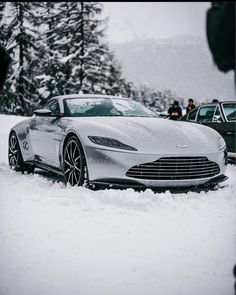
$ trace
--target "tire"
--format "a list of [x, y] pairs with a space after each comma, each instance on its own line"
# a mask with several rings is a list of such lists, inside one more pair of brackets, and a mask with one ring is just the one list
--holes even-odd
[[22, 154], [20, 148], [18, 140], [15, 132], [12, 132], [9, 138], [8, 149], [8, 160], [10, 168], [16, 171], [20, 171], [22, 172], [26, 171], [27, 173], [31, 173], [33, 172], [35, 167], [32, 165], [25, 164], [25, 163], [23, 160]]
[[77, 137], [73, 136], [69, 138], [64, 147], [63, 154], [63, 167], [64, 175], [66, 183], [70, 183], [71, 186], [82, 186], [85, 182], [85, 177], [86, 161], [84, 153], [81, 145]]

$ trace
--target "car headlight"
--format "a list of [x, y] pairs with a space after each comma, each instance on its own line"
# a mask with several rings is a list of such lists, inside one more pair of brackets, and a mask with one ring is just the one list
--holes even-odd
[[125, 144], [115, 139], [111, 138], [95, 136], [88, 136], [88, 137], [92, 142], [96, 144], [105, 146], [119, 149], [130, 150], [137, 151], [137, 149], [131, 146]]
[[221, 150], [225, 148], [226, 146], [226, 144], [223, 138], [221, 137], [219, 137], [218, 140], [218, 149]]

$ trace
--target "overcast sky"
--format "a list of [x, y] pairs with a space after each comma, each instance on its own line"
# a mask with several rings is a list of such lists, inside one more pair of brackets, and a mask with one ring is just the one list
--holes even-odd
[[137, 38], [170, 38], [179, 35], [186, 35], [199, 36], [206, 39], [205, 32], [205, 27], [206, 11], [210, 6], [210, 2], [102, 2], [104, 7], [103, 12], [103, 16], [108, 16], [110, 20], [108, 26], [107, 35], [109, 41], [119, 43], [131, 40]]

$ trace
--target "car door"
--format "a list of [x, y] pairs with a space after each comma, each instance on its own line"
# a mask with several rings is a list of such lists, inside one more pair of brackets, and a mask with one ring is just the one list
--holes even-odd
[[184, 116], [183, 116], [181, 120], [195, 122], [197, 113], [198, 113], [199, 108], [194, 108], [193, 110]]
[[235, 152], [235, 123], [226, 121], [225, 117], [220, 107], [220, 105], [208, 105], [210, 106], [206, 106], [200, 107], [196, 120], [199, 123], [205, 125], [214, 129], [219, 133], [221, 134], [225, 141], [229, 152]]
[[220, 109], [220, 107], [218, 104], [215, 108], [214, 114], [213, 115], [211, 119], [205, 124], [208, 126], [214, 129], [219, 133], [225, 138], [227, 130], [227, 125], [224, 119], [224, 117]]
[[211, 125], [216, 108], [216, 105], [208, 105], [200, 107], [199, 106], [199, 110], [197, 114], [196, 121], [198, 123], [211, 127]]
[[33, 117], [30, 126], [30, 136], [33, 152], [35, 156], [35, 160], [44, 164], [52, 166], [58, 168], [60, 167], [59, 156], [59, 146], [61, 139], [62, 141], [64, 127], [62, 123], [61, 124], [60, 110], [58, 102], [56, 99], [49, 101], [44, 108], [52, 111], [51, 116], [37, 116]]
[[221, 106], [221, 112], [224, 118], [224, 122], [218, 124], [220, 130], [221, 129], [219, 132], [221, 133], [225, 140], [227, 145], [228, 151], [229, 152], [231, 152], [236, 153], [236, 103], [234, 102], [228, 102], [226, 103], [222, 103]]

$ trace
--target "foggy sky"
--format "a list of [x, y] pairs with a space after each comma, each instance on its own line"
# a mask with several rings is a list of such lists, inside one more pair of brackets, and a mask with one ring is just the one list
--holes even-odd
[[210, 2], [131, 2], [102, 2], [104, 8], [103, 11], [103, 16], [108, 16], [110, 20], [108, 26], [107, 37], [110, 42], [115, 42], [119, 43], [128, 41], [137, 38], [141, 39], [150, 37], [158, 39], [161, 38], [170, 38], [181, 35], [188, 35], [206, 38], [205, 26], [206, 12], [210, 6]]

